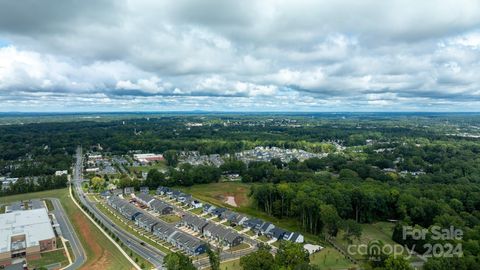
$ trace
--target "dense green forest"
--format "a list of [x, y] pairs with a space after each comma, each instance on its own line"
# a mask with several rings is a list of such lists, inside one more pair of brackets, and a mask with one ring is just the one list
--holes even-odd
[[[401, 226], [406, 225], [428, 228], [437, 225], [444, 227], [454, 226], [464, 232], [463, 239], [454, 241], [463, 243], [463, 257], [446, 259], [438, 258], [428, 260], [424, 269], [478, 269], [480, 262], [480, 145], [479, 138], [480, 116], [469, 114], [397, 114], [259, 115], [156, 115], [99, 121], [49, 122], [0, 126], [0, 175], [15, 177], [48, 176], [59, 170], [69, 169], [73, 161], [72, 157], [77, 145], [81, 145], [86, 149], [100, 145], [106, 153], [123, 155], [132, 150], [163, 153], [169, 166], [164, 173], [151, 169], [145, 182], [124, 177], [120, 180], [120, 186], [135, 185], [147, 185], [153, 188], [159, 185], [173, 186], [217, 182], [226, 172], [239, 174], [243, 182], [254, 183], [250, 195], [256, 207], [271, 216], [299, 220], [302, 231], [321, 237], [335, 237], [340, 230], [348, 231], [352, 238], [359, 234], [358, 224], [389, 220], [398, 222], [392, 238], [397, 242], [409, 246], [421, 253], [426, 251], [419, 245], [413, 247], [411, 241], [400, 237]], [[328, 153], [328, 157], [286, 162], [275, 158], [269, 161], [247, 163], [231, 158], [218, 168], [206, 165], [194, 166], [186, 164], [178, 165], [179, 151], [195, 150], [203, 154], [226, 154], [251, 149], [257, 146], [272, 146], [302, 149], [316, 153]], [[24, 179], [12, 192], [26, 192], [40, 189]], [[46, 177], [49, 181], [40, 188], [62, 186], [62, 181]], [[381, 269], [387, 262], [382, 263], [371, 266]]]

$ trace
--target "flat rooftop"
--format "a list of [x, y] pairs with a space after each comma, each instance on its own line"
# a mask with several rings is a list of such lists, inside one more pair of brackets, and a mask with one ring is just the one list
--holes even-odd
[[[4, 214], [0, 214], [0, 253], [11, 251], [12, 246], [11, 237], [19, 235], [25, 235], [25, 239], [24, 246], [27, 247], [38, 246], [39, 241], [54, 238], [55, 236], [47, 210], [43, 208], [29, 210], [19, 211]], [[19, 243], [13, 244], [15, 250], [15, 246], [23, 246]]]

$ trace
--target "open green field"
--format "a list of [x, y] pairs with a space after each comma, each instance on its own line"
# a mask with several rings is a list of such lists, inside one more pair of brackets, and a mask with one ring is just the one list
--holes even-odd
[[89, 220], [76, 206], [71, 199], [67, 188], [60, 189], [2, 197], [0, 199], [0, 204], [4, 204], [21, 200], [27, 200], [37, 198], [41, 198], [54, 197], [59, 199], [69, 219], [77, 233], [83, 246], [87, 256], [87, 261], [81, 269], [96, 269], [100, 270], [109, 269], [132, 269], [133, 267], [130, 263], [100, 230], [91, 222]]
[[311, 264], [320, 266], [321, 269], [346, 269], [356, 266], [342, 256], [343, 255], [333, 248], [327, 247], [321, 251], [314, 254], [310, 256], [310, 260]]
[[212, 204], [219, 205], [227, 207], [235, 207], [231, 205], [225, 203], [227, 196], [234, 196], [237, 206], [250, 206], [250, 199], [248, 195], [250, 191], [250, 184], [247, 184], [239, 182], [218, 182], [220, 183], [215, 183], [195, 185], [190, 187], [177, 187], [175, 188], [190, 194], [194, 197], [204, 201]]
[[34, 260], [29, 260], [28, 262], [28, 266], [33, 269], [46, 266], [57, 263], [60, 263], [62, 267], [68, 265], [68, 259], [66, 255], [65, 254], [63, 249], [59, 250], [56, 250], [42, 253], [40, 259]]
[[220, 269], [223, 270], [243, 270], [243, 269], [240, 265], [240, 259], [236, 259], [236, 260], [229, 261], [221, 263], [220, 265]]

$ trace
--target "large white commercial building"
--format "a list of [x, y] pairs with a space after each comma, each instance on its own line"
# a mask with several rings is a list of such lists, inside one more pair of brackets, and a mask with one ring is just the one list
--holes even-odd
[[10, 213], [0, 214], [0, 265], [11, 265], [12, 259], [24, 257], [28, 259], [35, 259], [40, 257], [40, 252], [56, 248], [56, 239], [47, 210], [45, 207], [31, 210], [15, 211]]

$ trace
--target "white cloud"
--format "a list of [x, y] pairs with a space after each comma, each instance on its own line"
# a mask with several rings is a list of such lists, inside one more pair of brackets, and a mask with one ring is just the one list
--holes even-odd
[[60, 4], [47, 0], [40, 5], [32, 1], [8, 1], [0, 3], [0, 40], [8, 40], [8, 45], [0, 48], [0, 106], [17, 100], [60, 104], [60, 100], [77, 100], [76, 106], [89, 96], [98, 95], [88, 101], [103, 106], [129, 108], [140, 106], [160, 107], [203, 106], [232, 109], [225, 104], [226, 99], [243, 108], [254, 108], [258, 103], [273, 109], [291, 108], [320, 109], [330, 106], [355, 110], [363, 106], [407, 108], [422, 108], [426, 105], [464, 109], [480, 101], [480, 53], [480, 2], [467, 0], [433, 0], [429, 1], [397, 0], [386, 1], [320, 0], [242, 1], [208, 0], [197, 3], [190, 1], [124, 1], [98, 0], [93, 11], [90, 3], [65, 0]]

